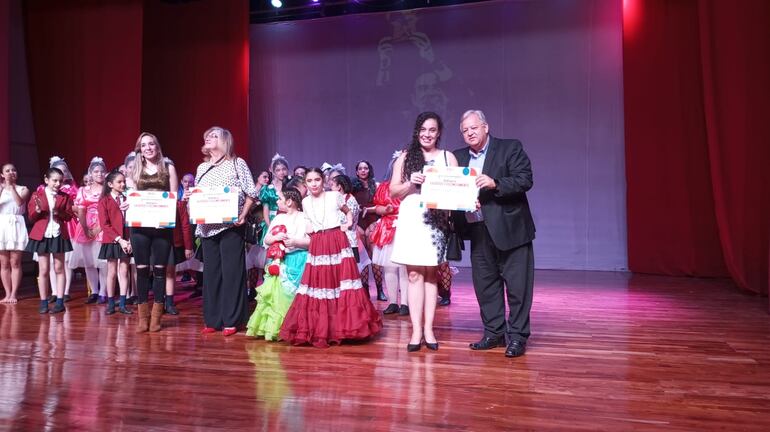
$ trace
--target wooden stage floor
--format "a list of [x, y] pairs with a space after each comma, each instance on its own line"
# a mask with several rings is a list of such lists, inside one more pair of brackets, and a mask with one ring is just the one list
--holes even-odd
[[371, 343], [319, 349], [251, 339], [241, 334], [224, 339], [221, 334], [202, 336], [200, 300], [188, 301], [187, 290], [176, 295], [181, 316], [165, 316], [162, 333], [134, 335], [135, 316], [103, 315], [104, 307], [83, 305], [83, 289], [73, 288], [77, 296], [64, 314], [38, 316], [35, 294], [15, 306], [0, 305], [0, 430], [158, 431], [181, 430], [324, 430], [411, 431], [444, 430], [770, 430], [770, 321], [766, 300], [736, 291], [726, 281], [649, 276], [604, 272], [538, 271], [532, 320], [533, 334], [525, 357], [506, 359], [501, 348], [485, 352], [470, 351], [467, 344], [481, 337], [480, 320], [467, 269], [456, 277], [452, 306], [440, 308], [436, 318], [440, 351], [405, 352], [410, 328], [406, 317], [386, 316], [384, 334]]

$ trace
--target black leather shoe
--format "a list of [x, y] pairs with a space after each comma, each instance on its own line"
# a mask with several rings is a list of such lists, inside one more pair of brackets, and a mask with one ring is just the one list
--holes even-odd
[[428, 343], [426, 340], [425, 344], [426, 348], [433, 351], [437, 351], [439, 347], [439, 343], [438, 342], [432, 343]]
[[388, 301], [388, 299], [383, 290], [381, 287], [378, 287], [377, 290], [378, 293], [377, 298], [378, 301]]
[[487, 350], [492, 349], [498, 347], [502, 347], [506, 346], [504, 335], [496, 338], [491, 338], [484, 336], [480, 341], [469, 344], [470, 349], [475, 350]]
[[64, 312], [65, 312], [66, 309], [65, 309], [64, 305], [60, 303], [56, 303], [53, 309], [48, 313], [53, 314]]
[[393, 314], [398, 312], [399, 310], [399, 306], [396, 304], [392, 303], [390, 304], [389, 304], [383, 312], [383, 314]]
[[85, 302], [85, 304], [94, 304], [99, 300], [99, 296], [96, 294], [91, 294], [93, 295], [89, 296]]
[[51, 297], [50, 295], [48, 302], [52, 304], [52, 303], [56, 303], [57, 297], [56, 295], [52, 295]]
[[165, 313], [171, 315], [179, 315], [179, 311], [176, 308], [174, 304], [169, 304], [165, 306]]
[[445, 298], [443, 297], [439, 300], [438, 305], [441, 306], [447, 306], [451, 304], [451, 302], [450, 298]]
[[107, 315], [111, 315], [115, 313], [115, 306], [114, 304], [112, 305], [108, 305], [105, 310], [105, 314]]
[[133, 314], [133, 312], [125, 307], [121, 307], [120, 306], [119, 311], [122, 314], [129, 315]]
[[407, 351], [410, 352], [415, 352], [420, 350], [422, 344], [420, 343], [416, 344], [408, 344], [407, 347]]
[[408, 306], [406, 305], [401, 305], [398, 310], [399, 317], [400, 316], [408, 316], [410, 315], [410, 311]]
[[518, 340], [512, 340], [507, 346], [505, 353], [505, 356], [510, 358], [514, 357], [518, 357], [524, 355], [526, 350], [526, 343]]

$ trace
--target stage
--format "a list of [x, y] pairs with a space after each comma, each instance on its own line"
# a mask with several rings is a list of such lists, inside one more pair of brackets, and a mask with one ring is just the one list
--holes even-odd
[[533, 334], [524, 358], [506, 359], [501, 348], [485, 352], [470, 351], [467, 344], [481, 337], [481, 326], [468, 268], [455, 278], [452, 305], [438, 309], [436, 322], [440, 351], [405, 352], [410, 330], [407, 317], [386, 316], [384, 334], [369, 343], [318, 349], [252, 339], [240, 334], [225, 339], [221, 334], [201, 336], [201, 299], [188, 300], [189, 292], [181, 288], [176, 296], [180, 316], [163, 316], [164, 330], [153, 334], [133, 334], [137, 316], [104, 315], [104, 306], [85, 305], [82, 285], [73, 287], [74, 298], [64, 314], [38, 316], [35, 291], [28, 285], [19, 305], [0, 305], [0, 429], [7, 430], [335, 430], [405, 431], [450, 430], [764, 430], [770, 429], [770, 321], [765, 300], [737, 291], [725, 280], [677, 278], [609, 272], [537, 271], [532, 319]]

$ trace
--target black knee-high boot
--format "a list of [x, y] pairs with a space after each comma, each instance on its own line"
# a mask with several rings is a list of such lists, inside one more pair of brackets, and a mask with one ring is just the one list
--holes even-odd
[[165, 295], [165, 268], [155, 268], [155, 271], [153, 272], [152, 289], [154, 297], [154, 303], [158, 303], [163, 304]]
[[137, 277], [136, 284], [138, 299], [139, 304], [147, 303], [148, 299], [148, 295], [150, 288], [151, 281], [150, 275], [150, 271], [149, 267], [137, 267]]

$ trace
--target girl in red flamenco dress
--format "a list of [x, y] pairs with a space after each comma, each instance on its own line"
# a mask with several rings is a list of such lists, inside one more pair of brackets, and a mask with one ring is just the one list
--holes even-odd
[[[365, 340], [375, 335], [382, 330], [382, 320], [362, 286], [356, 262], [344, 231], [355, 229], [349, 209], [345, 206], [343, 196], [335, 191], [324, 191], [322, 170], [313, 167], [305, 174], [309, 196], [303, 199], [302, 205], [307, 222], [310, 241], [305, 269], [298, 290], [281, 328], [280, 338], [294, 345], [310, 344], [316, 347], [326, 347], [347, 340]], [[340, 210], [347, 215], [347, 221], [341, 225], [337, 214]]]

